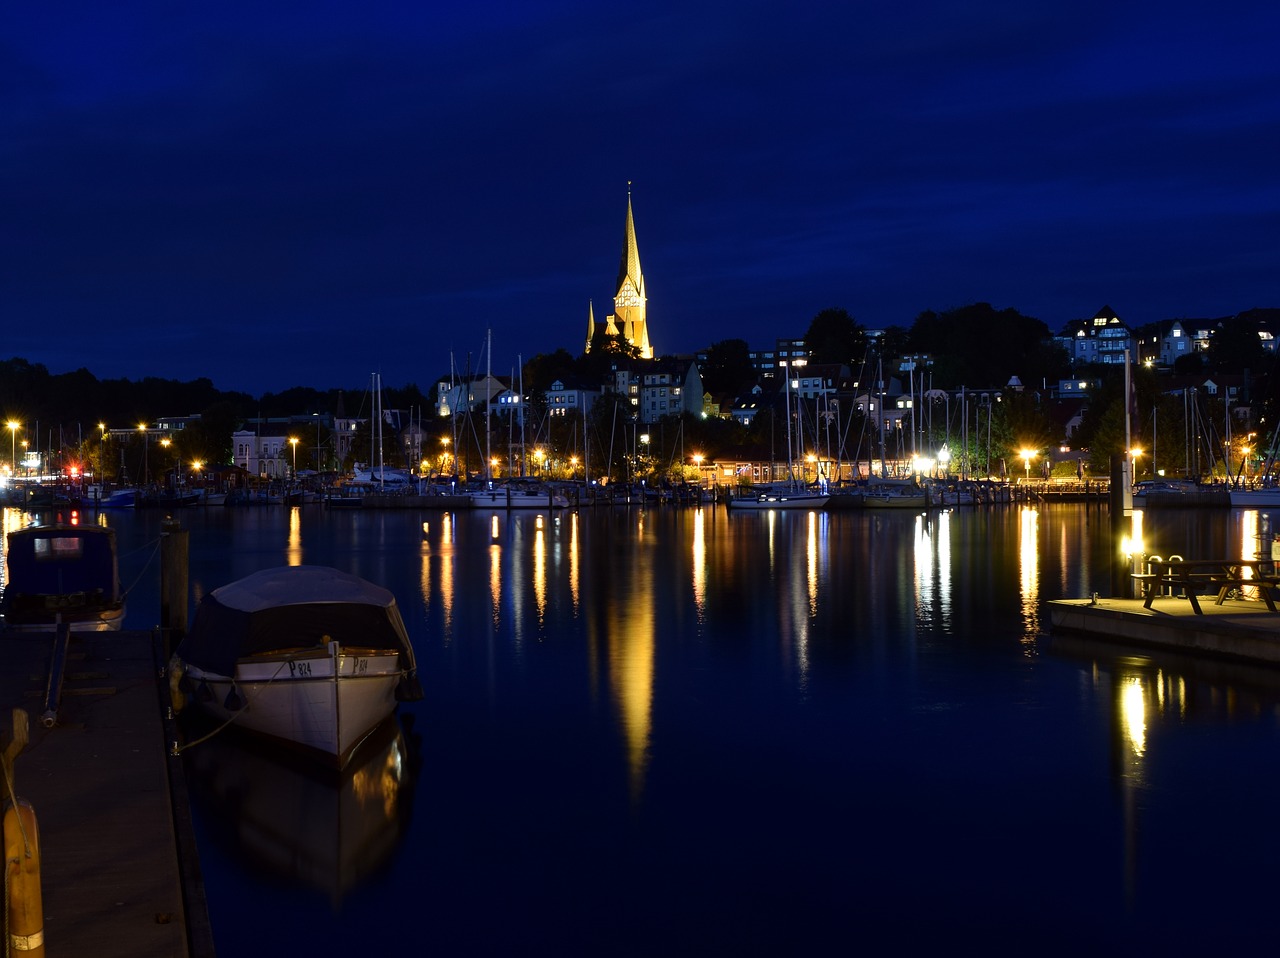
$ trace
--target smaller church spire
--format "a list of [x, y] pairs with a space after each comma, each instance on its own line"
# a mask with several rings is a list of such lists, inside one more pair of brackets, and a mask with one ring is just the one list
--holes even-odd
[[589, 304], [587, 328], [586, 345], [585, 352], [589, 354], [595, 334], [595, 324], [593, 310], [593, 302], [589, 299]]

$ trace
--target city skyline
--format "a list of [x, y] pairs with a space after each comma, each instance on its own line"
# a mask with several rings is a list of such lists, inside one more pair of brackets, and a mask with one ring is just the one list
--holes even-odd
[[1274, 257], [1280, 199], [1268, 164], [1280, 141], [1275, 65], [1268, 48], [1280, 11], [1256, 2], [1192, 12], [1152, 3], [1035, 8], [1009, 3], [787, 11], [762, 3], [698, 3], [619, 10], [572, 1], [433, 10], [398, 4], [193, 8], [26, 8], [6, 16], [3, 154], [12, 187], [0, 291], [6, 321], [3, 351], [63, 373], [84, 366], [100, 378], [210, 378], [218, 389], [252, 392], [359, 384], [376, 370], [387, 383], [428, 385], [452, 365], [480, 364], [492, 328], [494, 373], [559, 347], [580, 354], [590, 307], [599, 322], [611, 311], [630, 181], [654, 355], [687, 353], [731, 337], [768, 349], [778, 337], [800, 336], [821, 309], [842, 307], [865, 327], [909, 326], [918, 314], [983, 301], [1041, 319], [1053, 333], [1109, 304], [1130, 327], [1171, 318], [1211, 318], [1277, 304]]

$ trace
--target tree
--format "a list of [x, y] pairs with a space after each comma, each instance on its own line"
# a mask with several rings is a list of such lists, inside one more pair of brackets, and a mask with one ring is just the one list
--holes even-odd
[[712, 344], [707, 351], [707, 358], [699, 368], [705, 390], [713, 395], [726, 395], [736, 396], [750, 388], [756, 380], [756, 373], [751, 363], [749, 344], [743, 339], [728, 339]]
[[814, 363], [851, 365], [862, 358], [866, 350], [866, 339], [865, 330], [857, 324], [849, 313], [841, 308], [827, 308], [815, 315], [804, 337], [805, 345]]
[[928, 353], [936, 357], [934, 372], [936, 386], [952, 389], [962, 386], [1004, 386], [1015, 375], [1028, 384], [1057, 380], [1069, 374], [1069, 361], [1064, 351], [1054, 346], [1051, 331], [1042, 321], [1024, 315], [1011, 308], [997, 310], [988, 303], [980, 302], [938, 313], [931, 311], [920, 313], [911, 329], [908, 339], [909, 352]]
[[1270, 362], [1257, 331], [1251, 323], [1233, 318], [1220, 322], [1210, 338], [1207, 357], [1210, 368], [1219, 372], [1239, 373], [1244, 371], [1261, 369], [1265, 362], [1269, 366]]

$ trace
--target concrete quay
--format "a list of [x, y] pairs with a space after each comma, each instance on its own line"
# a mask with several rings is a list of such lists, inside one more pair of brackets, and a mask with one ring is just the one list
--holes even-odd
[[52, 635], [0, 633], [0, 724], [6, 743], [12, 739], [14, 708], [28, 712], [30, 743], [13, 761], [14, 793], [31, 804], [38, 822], [45, 946], [48, 956], [93, 955], [98, 958], [136, 955], [211, 958], [214, 948], [187, 803], [181, 760], [167, 753], [175, 734], [169, 714], [158, 631], [72, 634], [68, 647], [61, 694], [50, 713], [48, 680]]
[[1174, 650], [1183, 653], [1268, 665], [1280, 665], [1280, 612], [1270, 612], [1262, 601], [1252, 598], [1230, 597], [1218, 606], [1212, 596], [1200, 596], [1201, 614], [1196, 614], [1186, 598], [1175, 596], [1158, 596], [1150, 609], [1144, 608], [1143, 600], [1110, 598], [1058, 600], [1048, 602], [1051, 625], [1055, 631], [1086, 634], [1095, 638], [1128, 645]]

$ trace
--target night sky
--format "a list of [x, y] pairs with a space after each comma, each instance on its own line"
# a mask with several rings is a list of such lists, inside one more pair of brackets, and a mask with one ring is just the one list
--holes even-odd
[[483, 368], [486, 330], [492, 328], [494, 373], [557, 347], [581, 353], [589, 301], [600, 323], [611, 310], [630, 180], [655, 353], [688, 352], [730, 337], [769, 347], [778, 336], [801, 336], [818, 310], [842, 306], [866, 327], [909, 326], [918, 313], [984, 301], [1041, 319], [1054, 331], [1109, 304], [1131, 326], [1172, 317], [1216, 317], [1280, 303], [1276, 281], [1280, 223], [1280, 4], [1252, 3], [693, 2], [616, 4], [579, 0], [472, 3], [166, 2], [11, 4], [0, 14], [0, 161], [3, 165], [0, 357], [20, 356], [61, 373], [85, 366], [100, 378], [211, 378], [216, 386], [259, 394], [297, 385], [352, 388], [379, 371], [385, 384], [428, 386], [453, 365]]

